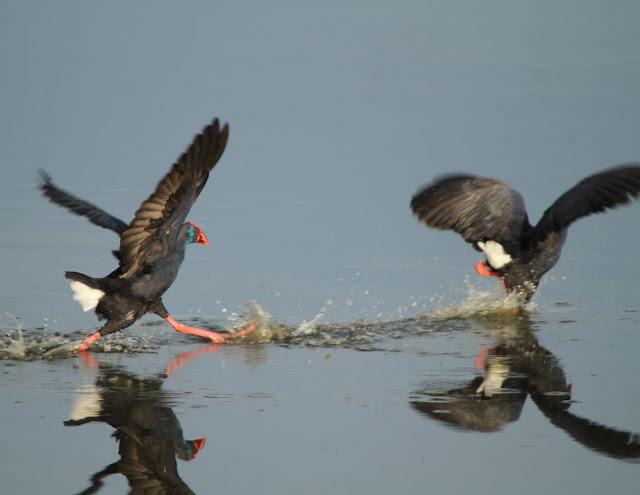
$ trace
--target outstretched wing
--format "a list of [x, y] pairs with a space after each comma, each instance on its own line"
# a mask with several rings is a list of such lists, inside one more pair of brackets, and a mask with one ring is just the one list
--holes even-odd
[[152, 252], [156, 256], [159, 250], [171, 250], [175, 244], [179, 230], [184, 222], [187, 214], [205, 185], [210, 172], [222, 155], [227, 142], [229, 129], [227, 123], [221, 129], [217, 117], [212, 123], [205, 127], [159, 183], [151, 196], [141, 204], [132, 221], [121, 235], [120, 250], [122, 263], [120, 276], [125, 278], [138, 271]]
[[59, 188], [53, 183], [51, 177], [42, 168], [38, 172], [42, 181], [38, 186], [44, 196], [52, 202], [67, 209], [71, 212], [77, 215], [86, 217], [92, 223], [103, 228], [108, 229], [120, 234], [127, 228], [127, 224], [121, 220], [111, 215], [94, 205], [71, 194]]
[[640, 194], [640, 166], [631, 164], [615, 167], [593, 175], [584, 179], [563, 194], [545, 211], [542, 217], [531, 233], [528, 243], [532, 246], [545, 240], [551, 232], [558, 232], [566, 228], [573, 222], [580, 218], [628, 203]]
[[520, 252], [520, 237], [524, 227], [528, 222], [524, 201], [521, 195], [506, 184], [497, 180], [469, 175], [447, 175], [437, 179], [412, 198], [411, 205], [412, 211], [418, 216], [420, 221], [432, 228], [443, 230], [452, 230], [458, 233], [468, 242], [477, 247], [478, 242], [490, 240], [500, 243], [512, 257]]
[[547, 407], [537, 394], [531, 394], [533, 399], [543, 413], [551, 422], [555, 426], [569, 434], [575, 441], [596, 452], [618, 459], [631, 459], [636, 460], [640, 459], [640, 435], [635, 432], [620, 430], [606, 426], [576, 415], [566, 410], [559, 410]]

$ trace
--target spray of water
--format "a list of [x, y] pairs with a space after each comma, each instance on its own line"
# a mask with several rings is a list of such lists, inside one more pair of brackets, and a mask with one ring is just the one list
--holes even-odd
[[[5, 313], [2, 317], [9, 320], [11, 324], [10, 328], [5, 329], [0, 337], [0, 359], [26, 360], [41, 359], [58, 359], [76, 355], [78, 347], [82, 340], [86, 336], [86, 332], [76, 331], [67, 333], [49, 332], [42, 328], [31, 330], [26, 330], [18, 318], [10, 314]], [[126, 352], [148, 352], [154, 348], [150, 341], [150, 337], [143, 333], [133, 334], [120, 333], [105, 337], [93, 346], [92, 350], [99, 352], [119, 353]]]
[[23, 325], [15, 316], [9, 313], [4, 313], [3, 317], [11, 321], [13, 325], [13, 327], [6, 331], [0, 344], [0, 358], [7, 359], [5, 358], [26, 359], [27, 351], [23, 335]]
[[318, 325], [321, 320], [325, 315], [329, 308], [333, 304], [332, 300], [328, 300], [325, 304], [315, 316], [309, 320], [303, 320], [294, 331], [294, 335], [298, 336], [309, 335], [313, 334], [317, 331]]
[[499, 315], [500, 313], [509, 314], [524, 309], [532, 312], [535, 308], [534, 302], [530, 302], [523, 308], [520, 301], [515, 293], [510, 293], [506, 294], [499, 288], [492, 291], [483, 290], [476, 286], [467, 278], [465, 278], [466, 293], [466, 297], [462, 302], [434, 309], [421, 316], [423, 318], [441, 320], [467, 318], [491, 314]]
[[[512, 294], [506, 295], [481, 289], [466, 278], [466, 297], [460, 302], [444, 305], [445, 296], [437, 298], [438, 307], [418, 316], [405, 318], [404, 310], [399, 313], [399, 318], [386, 321], [355, 321], [344, 323], [322, 323], [334, 302], [328, 300], [313, 317], [293, 326], [286, 325], [274, 319], [265, 308], [255, 301], [247, 302], [243, 314], [233, 313], [228, 318], [227, 331], [233, 332], [252, 324], [257, 328], [246, 336], [231, 339], [229, 343], [251, 343], [284, 342], [295, 345], [324, 346], [341, 346], [371, 350], [383, 339], [397, 339], [409, 335], [418, 335], [434, 331], [442, 331], [456, 328], [453, 322], [480, 317], [511, 317], [523, 309], [519, 300]], [[11, 326], [0, 338], [0, 359], [27, 360], [41, 358], [53, 359], [76, 355], [78, 345], [87, 332], [55, 333], [46, 333], [41, 330], [25, 331], [19, 319], [6, 313], [3, 317], [11, 321]], [[91, 349], [95, 352], [135, 353], [154, 351], [157, 347], [152, 336], [139, 330], [131, 332], [122, 332], [100, 339]], [[530, 302], [524, 309], [533, 311], [534, 305]]]
[[262, 306], [255, 301], [249, 301], [245, 306], [245, 310], [243, 314], [233, 313], [227, 318], [230, 324], [227, 330], [232, 333], [253, 324], [256, 326], [255, 330], [245, 336], [233, 340], [232, 342], [240, 342], [244, 343], [251, 342], [273, 342], [285, 340], [291, 333], [291, 328], [274, 320], [268, 311]]

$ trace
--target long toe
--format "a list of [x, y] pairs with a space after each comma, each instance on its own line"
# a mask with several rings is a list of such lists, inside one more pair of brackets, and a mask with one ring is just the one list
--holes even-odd
[[206, 337], [209, 338], [213, 343], [222, 344], [220, 343], [225, 343], [226, 339], [224, 335], [214, 331], [209, 331], [210, 335]]
[[235, 332], [231, 333], [227, 336], [227, 339], [231, 338], [235, 338], [247, 335], [255, 330], [257, 327], [256, 323], [251, 323], [244, 328]]

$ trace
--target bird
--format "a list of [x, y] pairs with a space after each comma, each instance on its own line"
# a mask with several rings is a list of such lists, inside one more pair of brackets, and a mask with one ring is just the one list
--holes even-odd
[[[157, 377], [140, 377], [130, 372], [95, 361], [84, 360], [86, 364], [95, 369], [97, 373], [94, 383], [85, 385], [78, 389], [70, 418], [62, 423], [67, 427], [74, 427], [92, 423], [103, 423], [114, 429], [112, 436], [117, 442], [119, 459], [90, 476], [91, 487], [79, 493], [96, 493], [103, 484], [107, 476], [119, 473], [126, 477], [132, 493], [161, 494], [190, 494], [194, 493], [180, 476], [177, 460], [191, 461], [197, 458], [207, 442], [205, 437], [189, 440], [184, 437], [181, 422], [171, 407], [166, 392], [162, 389], [163, 380]], [[96, 359], [87, 352], [83, 356]]]
[[524, 304], [530, 301], [537, 289], [543, 275], [557, 264], [570, 224], [583, 217], [629, 203], [640, 194], [640, 164], [632, 163], [609, 168], [587, 177], [565, 192], [546, 210], [535, 226], [530, 224], [522, 195], [507, 184], [495, 179], [459, 173], [440, 176], [412, 197], [410, 207], [419, 220], [434, 229], [451, 230], [459, 234], [478, 251], [484, 253], [486, 260], [475, 265], [478, 275], [498, 277], [508, 293], [515, 294], [518, 302]]
[[117, 233], [120, 238], [119, 250], [112, 252], [119, 262], [116, 269], [104, 277], [97, 278], [73, 271], [65, 272], [76, 301], [80, 303], [84, 311], [94, 310], [99, 320], [107, 320], [102, 327], [84, 339], [77, 349], [82, 352], [87, 351], [92, 344], [104, 336], [127, 328], [147, 313], [153, 313], [163, 318], [178, 332], [202, 337], [217, 343], [225, 342], [229, 338], [247, 334], [256, 328], [254, 323], [237, 332], [226, 334], [188, 326], [174, 319], [163, 304], [162, 296], [173, 283], [185, 256], [186, 246], [190, 244], [209, 245], [209, 240], [198, 224], [186, 221], [188, 213], [205, 186], [210, 172], [220, 159], [228, 142], [229, 124], [222, 126], [216, 117], [200, 132], [157, 185], [154, 191], [139, 207], [130, 223], [126, 223], [94, 205], [58, 187], [44, 170], [39, 171], [41, 181], [38, 186], [43, 196], [74, 214], [85, 217], [93, 224]]

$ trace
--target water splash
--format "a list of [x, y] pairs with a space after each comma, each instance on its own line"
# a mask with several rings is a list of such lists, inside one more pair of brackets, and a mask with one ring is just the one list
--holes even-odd
[[256, 325], [256, 329], [247, 335], [234, 339], [230, 342], [246, 343], [275, 342], [286, 340], [290, 336], [292, 329], [286, 325], [280, 323], [273, 319], [270, 313], [262, 306], [255, 301], [249, 301], [245, 306], [245, 311], [243, 314], [233, 313], [227, 318], [231, 325], [226, 331], [232, 333], [248, 326], [252, 324]]
[[495, 290], [491, 291], [483, 290], [476, 286], [467, 278], [465, 278], [465, 283], [467, 294], [466, 299], [460, 303], [453, 305], [434, 309], [424, 314], [419, 318], [441, 320], [467, 318], [485, 315], [503, 315], [507, 316], [519, 313], [521, 310], [532, 311], [535, 309], [535, 304], [531, 301], [523, 307], [516, 293], [504, 293], [501, 289], [499, 294]]
[[333, 304], [333, 300], [328, 300], [325, 304], [315, 316], [309, 320], [303, 320], [294, 331], [294, 335], [298, 336], [305, 335], [310, 335], [316, 333], [318, 325], [320, 321], [325, 315], [329, 308]]
[[0, 344], [0, 358], [13, 357], [16, 359], [24, 359], [27, 353], [27, 347], [26, 347], [23, 335], [23, 324], [13, 315], [9, 313], [4, 313], [3, 316], [12, 321], [14, 327], [6, 332]]
[[245, 336], [231, 340], [227, 343], [265, 343], [272, 342], [313, 347], [337, 347], [368, 351], [389, 349], [394, 347], [393, 341], [407, 337], [445, 331], [455, 331], [461, 327], [468, 328], [464, 321], [467, 317], [477, 317], [481, 311], [503, 311], [519, 307], [515, 302], [491, 299], [491, 293], [483, 292], [471, 286], [470, 295], [463, 305], [436, 310], [423, 316], [382, 321], [356, 321], [341, 323], [321, 323], [332, 304], [330, 300], [311, 318], [293, 326], [276, 321], [267, 310], [254, 300], [247, 303], [243, 314], [233, 314], [228, 318], [232, 325], [227, 331], [232, 332], [251, 324], [256, 324], [256, 330]]
[[[13, 315], [5, 313], [3, 316], [12, 322], [12, 326], [4, 331], [0, 338], [0, 359], [6, 359], [26, 361], [37, 359], [59, 359], [77, 355], [78, 346], [86, 336], [86, 332], [76, 331], [66, 333], [52, 332], [46, 332], [44, 326], [31, 330], [25, 329], [21, 321]], [[126, 353], [149, 352], [155, 348], [150, 337], [143, 334], [134, 335], [122, 333], [105, 337], [92, 346], [92, 351], [108, 353]]]
[[286, 325], [274, 319], [264, 307], [253, 300], [246, 304], [244, 315], [233, 314], [228, 318], [232, 323], [232, 328], [228, 331], [233, 331], [251, 324], [255, 324], [257, 329], [247, 335], [228, 342], [232, 343], [257, 343], [276, 342], [291, 345], [298, 345], [316, 347], [344, 347], [359, 348], [365, 350], [373, 350], [372, 345], [377, 339], [374, 335], [376, 329], [384, 328], [384, 324], [360, 322], [343, 323], [320, 323], [333, 301], [327, 301], [317, 314], [309, 320], [304, 320], [296, 326]]
[[[452, 331], [469, 325], [465, 321], [480, 318], [511, 319], [522, 313], [522, 307], [515, 294], [499, 295], [494, 291], [482, 290], [466, 279], [466, 297], [462, 302], [437, 308], [415, 317], [404, 318], [404, 311], [400, 312], [399, 318], [386, 321], [352, 321], [344, 323], [322, 323], [333, 303], [328, 300], [313, 317], [296, 325], [288, 325], [278, 321], [261, 305], [255, 301], [248, 301], [242, 314], [234, 313], [229, 316], [225, 330], [232, 333], [253, 324], [257, 328], [249, 334], [229, 339], [228, 344], [245, 343], [275, 343], [316, 347], [340, 347], [363, 350], [393, 349], [393, 341], [411, 336], [418, 336], [433, 332]], [[8, 315], [4, 316], [12, 320], [12, 327], [0, 337], [0, 359], [28, 360], [33, 359], [57, 359], [77, 355], [77, 347], [87, 333], [83, 331], [63, 333], [43, 332], [44, 328], [25, 330], [18, 318]], [[192, 338], [181, 336], [176, 337], [171, 331], [161, 337], [138, 330], [120, 332], [101, 339], [92, 346], [92, 352], [113, 353], [127, 353], [154, 352], [159, 345], [174, 342], [176, 338], [192, 343]], [[162, 327], [162, 322], [140, 323], [141, 328]], [[210, 328], [220, 332], [220, 326], [211, 322]], [[202, 320], [198, 317], [192, 320], [202, 327]], [[532, 310], [535, 306], [530, 303], [524, 309]]]
[[0, 359], [29, 360], [45, 357], [55, 356], [56, 349], [64, 349], [69, 343], [69, 339], [64, 336], [57, 333], [43, 333], [41, 328], [34, 330], [25, 330], [24, 326], [18, 318], [10, 314], [6, 313], [2, 316], [12, 321], [13, 326], [5, 331], [0, 338]]

